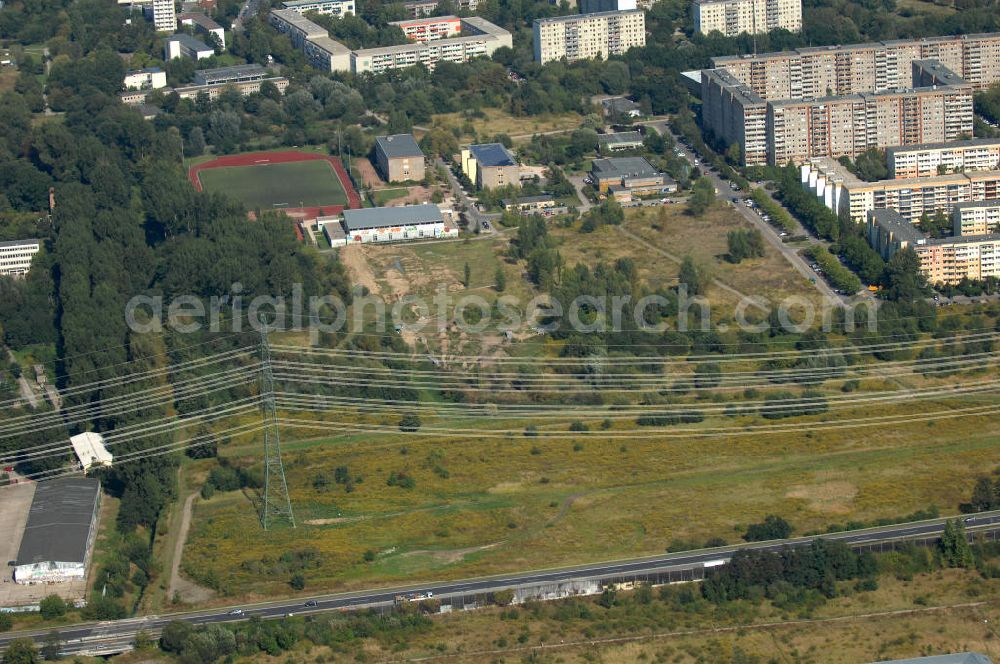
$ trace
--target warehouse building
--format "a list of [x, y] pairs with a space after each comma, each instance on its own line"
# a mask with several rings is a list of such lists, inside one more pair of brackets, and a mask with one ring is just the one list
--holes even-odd
[[514, 156], [505, 146], [499, 143], [472, 145], [461, 150], [461, 164], [463, 172], [475, 186], [481, 189], [501, 187], [510, 184], [520, 186], [520, 169]]
[[925, 177], [951, 172], [993, 170], [1000, 169], [1000, 139], [992, 138], [975, 138], [964, 140], [895, 147], [886, 150], [887, 160], [890, 178], [897, 179]]
[[802, 0], [695, 0], [692, 4], [695, 32], [707, 35], [716, 31], [727, 37], [736, 37], [743, 33], [751, 34], [762, 34], [777, 29], [783, 29], [792, 32], [800, 32], [802, 28]]
[[57, 583], [85, 578], [97, 530], [100, 484], [96, 479], [80, 478], [59, 478], [38, 483], [34, 495], [15, 564], [14, 580], [21, 584]]
[[411, 134], [401, 134], [389, 136], [380, 136], [376, 138], [375, 153], [377, 167], [387, 182], [419, 181], [425, 178], [425, 165], [424, 154]]
[[37, 239], [29, 239], [25, 240], [9, 241], [0, 242], [0, 276], [19, 276], [27, 274], [34, 256], [40, 251], [41, 241]]
[[317, 218], [317, 222], [333, 248], [348, 244], [363, 243], [389, 242], [422, 239], [438, 239], [458, 236], [458, 229], [450, 221], [446, 221], [440, 208], [432, 203], [410, 206], [365, 208], [353, 210], [344, 210], [341, 216]]

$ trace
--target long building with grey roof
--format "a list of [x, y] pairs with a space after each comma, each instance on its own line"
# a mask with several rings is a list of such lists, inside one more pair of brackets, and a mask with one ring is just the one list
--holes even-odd
[[97, 530], [100, 487], [99, 480], [87, 478], [59, 478], [38, 483], [32, 502], [15, 564], [14, 578], [17, 583], [29, 584], [61, 582], [85, 578]]

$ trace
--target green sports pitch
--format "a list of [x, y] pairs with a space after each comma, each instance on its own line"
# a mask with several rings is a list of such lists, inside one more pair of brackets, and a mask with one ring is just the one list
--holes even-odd
[[347, 205], [347, 195], [331, 164], [325, 160], [307, 161], [210, 168], [199, 172], [198, 177], [204, 191], [221, 193], [241, 201], [250, 209], [275, 209], [324, 206]]

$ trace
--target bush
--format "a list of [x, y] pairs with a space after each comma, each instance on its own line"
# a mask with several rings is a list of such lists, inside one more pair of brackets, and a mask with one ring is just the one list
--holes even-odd
[[65, 601], [58, 595], [52, 594], [39, 601], [40, 612], [43, 618], [48, 619], [53, 619], [65, 615], [67, 608]]
[[304, 589], [306, 585], [305, 576], [301, 573], [296, 573], [291, 576], [289, 581], [289, 585], [295, 590], [300, 591]]
[[402, 417], [399, 422], [399, 429], [404, 432], [416, 432], [421, 427], [421, 419], [415, 414], [407, 414]]
[[781, 539], [786, 539], [792, 534], [792, 528], [790, 524], [780, 517], [773, 515], [767, 515], [763, 522], [750, 525], [743, 536], [744, 540], [749, 542], [756, 541], [763, 541]]
[[13, 620], [10, 614], [6, 613], [0, 613], [0, 632], [5, 632], [11, 630], [13, 626]]
[[397, 486], [406, 489], [411, 489], [415, 487], [415, 480], [410, 476], [404, 472], [393, 471], [390, 475], [387, 481], [387, 486]]

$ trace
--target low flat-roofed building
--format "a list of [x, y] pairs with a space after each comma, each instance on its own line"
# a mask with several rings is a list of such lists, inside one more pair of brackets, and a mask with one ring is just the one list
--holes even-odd
[[177, 15], [177, 20], [180, 24], [192, 26], [196, 31], [208, 35], [213, 35], [217, 38], [222, 49], [226, 49], [225, 32], [223, 27], [210, 17], [203, 13], [199, 12], [186, 12]]
[[463, 149], [461, 153], [461, 162], [463, 172], [473, 184], [480, 188], [495, 188], [511, 184], [520, 186], [520, 168], [513, 154], [504, 145], [497, 143], [472, 145]]
[[203, 92], [208, 95], [210, 99], [214, 100], [227, 88], [234, 88], [244, 96], [260, 92], [262, 85], [269, 83], [274, 85], [280, 93], [284, 93], [288, 86], [289, 82], [287, 78], [278, 76], [245, 82], [233, 83], [223, 83], [204, 85], [197, 85], [178, 87], [173, 90], [182, 99], [193, 99]]
[[187, 57], [193, 59], [204, 59], [213, 56], [215, 53], [214, 49], [187, 34], [182, 33], [169, 36], [164, 43], [165, 60], [169, 60], [180, 57]]
[[539, 195], [537, 196], [527, 196], [514, 199], [503, 199], [502, 203], [505, 210], [512, 211], [530, 212], [541, 211], [558, 206], [556, 200], [552, 195]]
[[952, 211], [953, 235], [958, 236], [981, 235], [996, 233], [1000, 233], [1000, 200], [986, 200], [956, 204]]
[[993, 170], [1000, 169], [1000, 138], [973, 138], [964, 140], [895, 147], [887, 148], [886, 153], [890, 179], [915, 178], [942, 174], [950, 172]]
[[70, 437], [71, 445], [81, 467], [84, 472], [95, 466], [111, 466], [113, 462], [113, 456], [106, 448], [103, 436], [95, 432], [86, 432]]
[[[593, 160], [590, 177], [600, 193], [609, 193], [612, 187], [620, 187], [629, 192], [629, 198], [633, 195], [646, 195], [676, 191], [676, 183], [665, 174], [659, 171], [643, 157], [620, 157], [618, 158], [603, 158]], [[616, 199], [624, 200], [624, 194], [617, 194]]]
[[388, 242], [421, 239], [437, 239], [458, 236], [458, 229], [451, 222], [446, 220], [440, 208], [432, 204], [423, 204], [410, 206], [365, 208], [353, 210], [344, 210], [340, 217], [321, 217], [317, 219], [331, 245], [335, 247], [347, 244], [362, 243]]
[[194, 72], [194, 85], [211, 85], [223, 83], [237, 83], [257, 81], [262, 80], [270, 75], [269, 71], [259, 64], [254, 63], [210, 69], [198, 70]]
[[37, 239], [28, 239], [12, 241], [0, 241], [0, 276], [20, 276], [28, 273], [33, 258], [41, 250], [41, 241]]
[[166, 73], [161, 69], [157, 67], [152, 67], [139, 70], [130, 70], [126, 72], [123, 81], [123, 86], [125, 90], [148, 90], [164, 88], [167, 84]]
[[355, 14], [355, 0], [287, 0], [281, 4], [284, 9], [294, 11], [301, 14], [308, 12], [315, 12], [322, 14], [337, 16], [342, 16], [348, 13]]
[[21, 584], [56, 583], [85, 578], [97, 530], [100, 484], [98, 480], [86, 478], [57, 478], [37, 483], [24, 532], [15, 562], [14, 581]]
[[420, 181], [425, 177], [425, 156], [416, 141], [410, 133], [388, 136], [380, 136], [376, 138], [375, 153], [377, 166], [387, 182]]
[[598, 134], [598, 140], [599, 148], [602, 153], [633, 150], [643, 148], [643, 135], [638, 131], [629, 131], [627, 132], [622, 132], [603, 134]]

